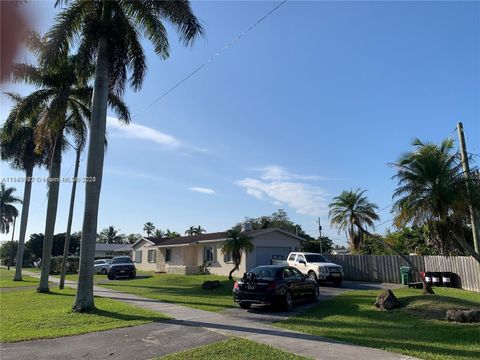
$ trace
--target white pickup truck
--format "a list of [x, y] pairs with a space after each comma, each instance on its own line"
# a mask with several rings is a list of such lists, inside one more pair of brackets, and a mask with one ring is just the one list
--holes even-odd
[[340, 286], [343, 280], [343, 270], [341, 266], [330, 262], [327, 258], [320, 254], [304, 252], [293, 252], [288, 255], [287, 261], [288, 265], [295, 267], [311, 279], [318, 282], [331, 282], [336, 286]]

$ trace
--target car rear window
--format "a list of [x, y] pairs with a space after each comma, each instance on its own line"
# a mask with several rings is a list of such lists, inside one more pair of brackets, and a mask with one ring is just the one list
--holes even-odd
[[271, 267], [257, 267], [250, 271], [252, 273], [256, 275], [257, 277], [265, 279], [274, 279], [280, 277], [281, 272], [283, 268]]
[[123, 257], [119, 258], [115, 258], [112, 260], [112, 264], [127, 263], [132, 263], [132, 260], [128, 257]]

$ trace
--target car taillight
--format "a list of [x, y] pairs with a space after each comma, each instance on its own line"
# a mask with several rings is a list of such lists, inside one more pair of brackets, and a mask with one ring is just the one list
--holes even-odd
[[271, 283], [269, 284], [267, 289], [270, 290], [276, 289], [276, 283]]
[[234, 285], [234, 289], [239, 289], [239, 285], [237, 281], [235, 281]]

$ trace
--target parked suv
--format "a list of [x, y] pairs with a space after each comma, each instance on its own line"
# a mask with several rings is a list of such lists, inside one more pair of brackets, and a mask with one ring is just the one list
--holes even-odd
[[132, 279], [136, 277], [136, 269], [130, 257], [126, 256], [119, 256], [113, 258], [108, 271], [107, 276], [109, 280], [113, 280], [117, 277], [128, 277]]
[[340, 286], [343, 280], [343, 270], [341, 266], [330, 262], [328, 259], [321, 254], [302, 252], [293, 252], [288, 255], [287, 261], [288, 265], [295, 267], [311, 279], [318, 282], [331, 282], [336, 286]]
[[94, 261], [94, 267], [95, 273], [100, 274], [106, 275], [108, 272], [111, 261], [111, 259], [99, 259]]

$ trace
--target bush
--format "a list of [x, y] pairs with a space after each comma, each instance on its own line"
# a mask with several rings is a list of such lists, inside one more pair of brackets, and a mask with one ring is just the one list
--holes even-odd
[[[77, 273], [79, 268], [79, 257], [75, 256], [70, 256], [72, 257], [68, 257], [66, 273]], [[61, 266], [63, 258], [62, 256], [51, 257], [50, 275], [51, 274], [60, 274], [61, 270]]]

